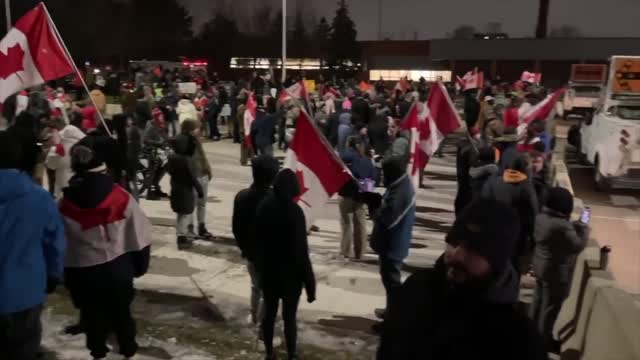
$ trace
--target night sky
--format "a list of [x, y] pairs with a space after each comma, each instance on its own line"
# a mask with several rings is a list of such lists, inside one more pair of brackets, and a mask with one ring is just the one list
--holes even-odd
[[[528, 37], [533, 36], [537, 14], [538, 0], [382, 0], [384, 16], [383, 21], [383, 36], [393, 39], [413, 39], [417, 31], [418, 39], [441, 38], [460, 24], [469, 24], [482, 31], [488, 22], [499, 22], [503, 24], [503, 30], [513, 37]], [[565, 24], [576, 26], [584, 36], [611, 37], [640, 37], [640, 27], [637, 22], [640, 17], [640, 0], [552, 0], [550, 19], [551, 28]], [[378, 0], [348, 0], [353, 18], [356, 23], [360, 40], [373, 40], [377, 38]], [[336, 7], [334, 0], [288, 0], [290, 12], [294, 10], [297, 2], [304, 5], [306, 14], [315, 13], [317, 17], [326, 16], [330, 19]], [[230, 0], [183, 0], [194, 14], [196, 25], [202, 23], [211, 12], [213, 7]], [[239, 15], [254, 6], [268, 2], [280, 5], [282, 0], [231, 0]]]

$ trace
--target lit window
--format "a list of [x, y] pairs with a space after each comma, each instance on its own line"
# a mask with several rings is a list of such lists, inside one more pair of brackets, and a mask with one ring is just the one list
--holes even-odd
[[398, 81], [406, 76], [410, 80], [417, 81], [422, 78], [429, 82], [434, 82], [440, 78], [441, 78], [443, 82], [451, 82], [451, 71], [422, 70], [370, 70], [369, 77], [372, 80], [377, 80], [382, 78], [386, 81]]

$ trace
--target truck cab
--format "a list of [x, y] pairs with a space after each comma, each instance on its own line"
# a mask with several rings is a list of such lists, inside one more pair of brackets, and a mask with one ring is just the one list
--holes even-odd
[[584, 117], [588, 115], [594, 111], [601, 96], [603, 85], [590, 83], [570, 83], [569, 88], [565, 94], [563, 101], [564, 118], [567, 119], [573, 115]]
[[577, 146], [586, 161], [594, 165], [594, 178], [598, 188], [602, 190], [610, 188], [640, 189], [640, 79], [635, 80], [635, 73], [640, 70], [640, 57], [632, 57], [614, 56], [611, 60], [610, 74], [607, 85], [594, 113], [587, 115], [580, 124], [579, 140]]

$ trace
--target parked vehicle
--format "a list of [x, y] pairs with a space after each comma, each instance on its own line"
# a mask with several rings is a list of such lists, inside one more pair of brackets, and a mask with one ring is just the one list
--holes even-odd
[[578, 132], [574, 131], [571, 141], [577, 148], [587, 162], [594, 165], [594, 179], [599, 189], [617, 188], [640, 189], [640, 79], [636, 78], [635, 74], [640, 71], [640, 57], [626, 56], [613, 56], [611, 60], [611, 64], [608, 81], [604, 92], [595, 112], [589, 115], [580, 123]]
[[607, 73], [607, 65], [603, 64], [573, 64], [568, 90], [565, 94], [563, 101], [563, 114], [566, 120], [572, 115], [576, 115], [583, 117], [590, 115], [594, 111], [601, 96]]

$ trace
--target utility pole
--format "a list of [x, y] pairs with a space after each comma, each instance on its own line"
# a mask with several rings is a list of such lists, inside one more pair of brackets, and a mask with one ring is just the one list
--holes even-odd
[[7, 32], [9, 32], [11, 30], [12, 26], [11, 11], [10, 0], [5, 0], [5, 10], [6, 20]]
[[378, 0], [378, 40], [381, 41], [382, 39], [382, 23], [383, 17], [382, 13], [383, 5], [383, 0]]
[[282, 0], [282, 80], [283, 85], [286, 79], [286, 70], [287, 48], [287, 20], [286, 22], [287, 16], [287, 0]]

